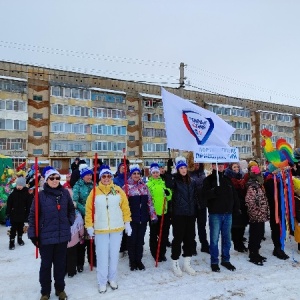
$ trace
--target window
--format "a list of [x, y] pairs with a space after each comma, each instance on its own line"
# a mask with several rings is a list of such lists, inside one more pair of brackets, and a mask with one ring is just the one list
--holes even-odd
[[135, 156], [135, 151], [128, 151], [128, 156]]
[[43, 114], [41, 113], [33, 113], [33, 119], [43, 119]]
[[58, 86], [52, 86], [51, 89], [51, 95], [53, 96], [62, 97], [63, 95], [63, 88], [62, 88]]
[[58, 170], [62, 169], [62, 161], [60, 160], [53, 160], [51, 161], [53, 166], [56, 170]]
[[135, 136], [129, 136], [128, 139], [130, 141], [135, 141]]
[[69, 88], [65, 88], [64, 91], [64, 97], [69, 98], [71, 98], [71, 89]]
[[43, 96], [41, 95], [33, 95], [33, 100], [38, 101], [42, 101], [43, 100]]
[[134, 106], [128, 106], [128, 110], [130, 111], [134, 111]]
[[42, 132], [40, 131], [33, 131], [33, 136], [36, 137], [42, 137]]
[[33, 155], [43, 155], [43, 149], [33, 149]]

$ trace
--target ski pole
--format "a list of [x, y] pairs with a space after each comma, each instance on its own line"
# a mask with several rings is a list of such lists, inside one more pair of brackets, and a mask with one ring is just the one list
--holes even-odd
[[166, 196], [164, 197], [163, 208], [162, 215], [160, 225], [159, 237], [158, 242], [156, 257], [155, 266], [156, 267], [158, 266], [158, 262], [160, 250], [161, 245], [162, 233], [164, 220], [165, 210], [166, 200]]
[[39, 158], [35, 157], [35, 234], [37, 239], [36, 254], [36, 260], [38, 257], [38, 249], [39, 243], [38, 239], [39, 233], [39, 207], [38, 190], [38, 159]]
[[[94, 227], [94, 223], [95, 203], [96, 185], [97, 168], [97, 164], [98, 158], [97, 153], [95, 153], [94, 162], [94, 171], [93, 186], [93, 190], [92, 207], [92, 223]], [[93, 246], [93, 237], [90, 237], [90, 269], [92, 272], [93, 268], [93, 253], [94, 255]]]

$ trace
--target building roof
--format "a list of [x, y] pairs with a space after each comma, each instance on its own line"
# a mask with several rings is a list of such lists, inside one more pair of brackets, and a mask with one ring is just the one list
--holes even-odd
[[100, 88], [94, 87], [88, 89], [95, 91], [104, 92], [116, 94], [121, 94], [126, 95], [126, 92], [122, 91], [113, 90]]
[[11, 80], [20, 81], [27, 82], [27, 79], [23, 78], [20, 78], [8, 76], [4, 76], [0, 75], [0, 79], [4, 79]]

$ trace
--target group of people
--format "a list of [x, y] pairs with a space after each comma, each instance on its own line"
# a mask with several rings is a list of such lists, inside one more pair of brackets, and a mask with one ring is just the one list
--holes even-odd
[[[97, 160], [96, 173], [80, 159], [72, 165], [72, 174], [68, 175], [67, 181], [63, 187], [60, 183], [61, 175], [57, 170], [49, 166], [43, 170], [44, 184], [36, 199], [27, 192], [23, 177], [17, 178], [17, 186], [8, 198], [7, 213], [12, 223], [9, 248], [15, 248], [14, 241], [17, 233], [19, 245], [24, 245], [22, 238], [24, 221], [29, 221], [28, 236], [34, 245], [39, 248], [41, 263], [39, 276], [41, 287], [41, 300], [49, 299], [51, 292], [51, 270], [53, 264], [55, 293], [60, 300], [68, 298], [65, 292], [65, 275], [72, 277], [78, 272], [83, 272], [86, 254], [90, 265], [97, 267], [97, 281], [99, 293], [105, 293], [109, 285], [112, 290], [118, 289], [117, 276], [119, 252], [128, 251], [129, 265], [130, 271], [145, 270], [143, 262], [144, 241], [148, 223], [150, 228], [149, 245], [151, 254], [156, 263], [167, 261], [167, 245], [171, 246], [171, 256], [172, 270], [176, 276], [182, 276], [184, 271], [191, 275], [197, 274], [191, 264], [191, 257], [197, 254], [196, 232], [198, 232], [201, 252], [210, 254], [212, 272], [220, 272], [219, 264], [234, 272], [235, 268], [230, 261], [231, 240], [237, 252], [249, 252], [249, 261], [257, 265], [262, 265], [267, 260], [259, 252], [264, 235], [265, 222], [270, 220], [274, 249], [273, 254], [280, 259], [288, 258], [282, 247], [280, 236], [280, 226], [275, 219], [274, 190], [273, 176], [263, 175], [256, 161], [251, 161], [248, 165], [248, 173], [243, 174], [238, 163], [229, 163], [225, 169], [224, 163], [212, 164], [212, 173], [206, 177], [203, 164], [193, 163], [192, 170], [184, 157], [177, 157], [175, 161], [175, 172], [171, 172], [173, 161], [169, 159], [166, 170], [164, 164], [153, 163], [150, 167], [150, 175], [147, 183], [143, 178], [141, 168], [137, 165], [129, 166], [129, 161], [120, 163], [116, 175], [101, 160]], [[249, 223], [249, 240], [246, 248], [244, 233]], [[169, 243], [169, 233], [172, 224], [173, 241]], [[221, 234], [221, 263], [218, 246]], [[207, 219], [209, 226], [209, 243], [206, 229]], [[17, 211], [21, 218], [14, 217]], [[179, 261], [182, 253], [183, 264]], [[21, 190], [24, 196], [20, 197]]]

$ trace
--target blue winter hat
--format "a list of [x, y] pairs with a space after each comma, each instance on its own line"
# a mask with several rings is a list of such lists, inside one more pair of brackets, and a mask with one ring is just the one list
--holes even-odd
[[177, 172], [179, 168], [185, 166], [183, 167], [187, 167], [187, 165], [185, 157], [181, 156], [180, 156], [175, 159], [176, 165], [176, 166]]
[[155, 172], [160, 172], [158, 163], [152, 163], [150, 166], [150, 172], [151, 174]]
[[53, 169], [55, 169], [51, 166], [47, 166], [43, 169], [42, 174], [42, 176], [45, 177], [45, 174], [48, 170]]
[[107, 174], [113, 175], [112, 171], [111, 171], [109, 166], [107, 165], [102, 165], [100, 168], [99, 178], [103, 177], [102, 176], [102, 175]]
[[86, 167], [80, 170], [80, 175], [81, 179], [83, 178], [87, 175], [92, 175], [93, 173], [93, 172], [90, 168]]
[[135, 164], [137, 165], [134, 165], [130, 166], [130, 175], [131, 177], [132, 173], [137, 172], [141, 173], [141, 171], [139, 167], [139, 165]]

